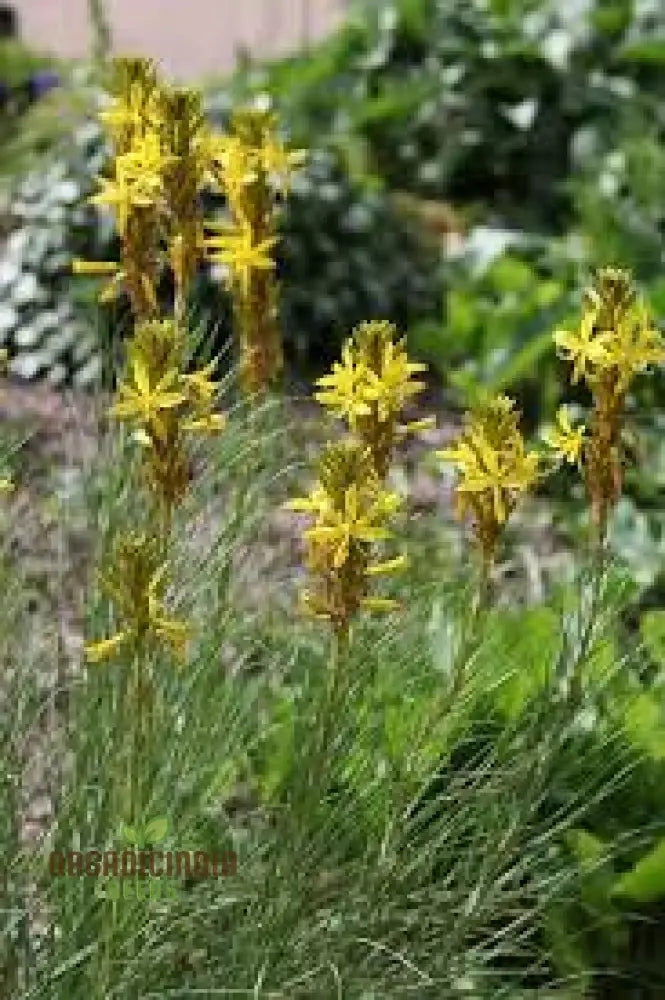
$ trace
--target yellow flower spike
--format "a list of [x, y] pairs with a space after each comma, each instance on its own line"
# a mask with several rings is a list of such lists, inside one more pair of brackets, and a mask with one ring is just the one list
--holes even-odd
[[577, 464], [581, 461], [585, 438], [585, 426], [581, 425], [576, 428], [573, 427], [566, 407], [562, 406], [557, 410], [556, 421], [556, 426], [545, 430], [543, 434], [543, 440], [561, 456], [563, 460], [571, 464]]
[[[305, 592], [305, 604], [312, 614], [329, 619], [338, 633], [346, 631], [354, 614], [362, 607], [372, 608], [367, 592], [368, 578], [399, 571], [406, 564], [402, 556], [380, 563], [371, 563], [373, 544], [391, 538], [388, 523], [401, 504], [400, 497], [384, 488], [377, 477], [369, 451], [348, 440], [327, 447], [322, 454], [319, 466], [319, 479], [307, 497], [294, 498], [288, 505], [291, 510], [311, 515], [313, 522], [303, 533], [306, 551], [305, 561], [314, 585]], [[383, 599], [376, 599], [375, 610], [387, 610], [393, 603]]]
[[172, 320], [140, 322], [128, 349], [127, 374], [119, 386], [117, 398], [110, 411], [111, 416], [133, 424], [132, 438], [141, 446], [144, 472], [150, 489], [159, 501], [164, 511], [171, 512], [184, 496], [189, 486], [192, 468], [186, 437], [193, 434], [211, 434], [220, 432], [226, 424], [226, 415], [211, 412], [219, 385], [210, 379], [215, 366], [215, 361], [194, 372], [183, 374], [184, 336], [182, 329]]
[[[620, 496], [623, 476], [621, 439], [625, 399], [634, 377], [652, 365], [665, 361], [665, 341], [650, 319], [647, 309], [635, 290], [630, 273], [621, 269], [607, 267], [597, 270], [592, 285], [584, 292], [582, 317], [579, 332], [557, 331], [554, 338], [561, 355], [573, 364], [572, 383], [583, 377], [592, 392], [594, 405], [589, 434], [583, 451], [585, 476], [597, 542], [603, 546], [609, 512]], [[568, 437], [570, 456], [582, 453], [581, 444], [560, 427], [559, 433]]]
[[96, 663], [111, 657], [127, 645], [140, 646], [157, 640], [170, 647], [176, 658], [183, 659], [190, 630], [187, 624], [167, 616], [162, 601], [166, 580], [167, 565], [160, 560], [158, 541], [143, 535], [132, 534], [120, 540], [112, 557], [110, 569], [102, 581], [103, 589], [114, 602], [116, 612], [124, 626], [111, 638], [86, 644], [86, 653], [89, 660]]
[[230, 137], [208, 139], [208, 152], [211, 176], [224, 195], [232, 218], [233, 229], [223, 226], [221, 235], [207, 236], [205, 243], [210, 259], [229, 267], [231, 274], [231, 288], [240, 355], [240, 378], [245, 391], [252, 394], [264, 391], [275, 381], [283, 367], [281, 332], [278, 321], [278, 303], [279, 289], [275, 275], [274, 249], [277, 241], [277, 191], [286, 192], [290, 173], [301, 159], [300, 155], [287, 152], [277, 138], [274, 114], [250, 107], [233, 113]]
[[616, 392], [621, 393], [627, 390], [634, 376], [645, 370], [652, 364], [662, 363], [665, 359], [665, 342], [661, 334], [652, 324], [645, 306], [640, 302], [636, 302], [631, 309], [617, 319], [614, 337], [606, 336], [606, 367], [615, 367], [618, 373]]
[[136, 138], [142, 135], [146, 126], [148, 105], [152, 94], [157, 84], [157, 73], [154, 61], [141, 57], [123, 57], [113, 60], [112, 67], [110, 89], [113, 96], [109, 107], [101, 111], [99, 117], [113, 142], [116, 155], [120, 155], [128, 150]]
[[370, 415], [372, 411], [369, 396], [371, 381], [371, 375], [365, 366], [358, 364], [353, 354], [352, 345], [349, 340], [342, 348], [342, 361], [333, 363], [331, 373], [319, 378], [316, 383], [320, 390], [313, 395], [316, 400], [347, 421], [352, 429], [356, 429], [358, 417]]
[[[112, 301], [123, 287], [129, 295], [135, 316], [139, 319], [150, 318], [158, 312], [156, 289], [160, 252], [160, 216], [163, 206], [163, 173], [168, 162], [159, 145], [159, 138], [151, 128], [147, 115], [149, 79], [155, 82], [141, 60], [129, 60], [120, 74], [120, 103], [128, 101], [132, 108], [131, 113], [113, 106], [109, 114], [121, 116], [117, 134], [113, 135], [116, 153], [109, 176], [99, 178], [100, 190], [89, 200], [92, 204], [112, 211], [121, 241], [121, 262], [115, 265], [105, 262], [75, 262], [74, 273], [111, 276], [111, 280], [103, 289], [99, 297], [102, 302]], [[143, 78], [143, 84], [137, 85], [136, 76]], [[127, 95], [122, 88], [130, 88]]]
[[457, 443], [453, 447], [434, 453], [442, 460], [453, 464], [458, 472], [458, 481], [455, 489], [460, 517], [472, 513], [475, 532], [485, 561], [490, 562], [494, 557], [502, 528], [520, 497], [532, 487], [539, 475], [537, 453], [527, 451], [518, 426], [519, 414], [514, 410], [515, 402], [504, 396], [499, 396], [467, 415], [465, 427]]
[[163, 218], [168, 257], [174, 277], [175, 287], [175, 309], [178, 321], [183, 322], [188, 290], [204, 251], [204, 231], [200, 192], [210, 173], [210, 133], [203, 114], [201, 93], [194, 89], [162, 86], [155, 90], [151, 104], [151, 123], [163, 157], [163, 162], [160, 169], [164, 196]]
[[592, 389], [604, 372], [612, 377], [614, 393], [622, 394], [636, 375], [651, 364], [665, 361], [665, 343], [659, 331], [653, 327], [644, 303], [637, 297], [628, 272], [606, 267], [597, 272], [594, 285], [585, 292], [583, 313], [578, 333], [562, 330], [555, 331], [554, 338], [562, 356], [573, 364], [572, 384], [584, 378]]
[[91, 204], [102, 207], [110, 208], [114, 214], [119, 235], [123, 238], [127, 234], [132, 214], [138, 209], [146, 209], [155, 207], [159, 199], [161, 188], [161, 179], [156, 165], [141, 163], [139, 151], [126, 153], [115, 161], [115, 178], [100, 178], [101, 191], [89, 199]]
[[409, 433], [432, 425], [430, 419], [403, 424], [399, 422], [405, 407], [411, 399], [422, 391], [424, 383], [413, 378], [415, 374], [426, 370], [426, 366], [408, 361], [404, 340], [397, 338], [397, 331], [393, 324], [383, 321], [373, 321], [360, 324], [343, 347], [341, 361], [333, 364], [332, 372], [317, 380], [318, 390], [314, 397], [334, 414], [346, 420], [351, 430], [371, 452], [377, 472], [381, 479], [385, 478], [395, 445]]

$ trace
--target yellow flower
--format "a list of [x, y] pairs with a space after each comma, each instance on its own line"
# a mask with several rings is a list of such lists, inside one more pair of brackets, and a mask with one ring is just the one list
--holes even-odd
[[665, 343], [659, 331], [654, 328], [644, 304], [638, 298], [632, 286], [629, 273], [611, 268], [599, 269], [595, 277], [595, 284], [586, 291], [583, 314], [579, 330], [575, 332], [561, 330], [555, 331], [554, 338], [562, 356], [573, 363], [572, 384], [584, 377], [593, 388], [602, 371], [612, 375], [612, 392], [619, 396], [625, 392], [634, 376], [653, 363], [665, 361]]
[[313, 578], [313, 586], [304, 596], [305, 605], [318, 617], [328, 618], [339, 629], [346, 629], [353, 614], [362, 607], [375, 610], [388, 610], [396, 605], [389, 599], [369, 597], [367, 591], [369, 578], [397, 572], [403, 568], [406, 561], [402, 556], [376, 563], [370, 561], [373, 544], [391, 538], [388, 524], [402, 502], [396, 494], [383, 488], [376, 474], [369, 451], [360, 447], [353, 440], [326, 447], [320, 461], [319, 479], [308, 496], [294, 499], [287, 505], [293, 510], [310, 514], [314, 522], [303, 534], [306, 545], [306, 564]]
[[422, 391], [424, 383], [413, 378], [415, 374], [426, 370], [425, 364], [409, 362], [403, 338], [397, 340], [397, 331], [393, 324], [383, 321], [371, 321], [359, 325], [343, 348], [341, 361], [333, 364], [332, 372], [317, 380], [318, 391], [314, 397], [335, 414], [347, 420], [350, 428], [370, 450], [380, 478], [385, 478], [394, 446], [405, 434], [431, 425], [431, 421], [416, 421], [402, 425], [398, 423], [404, 409], [411, 399]]
[[205, 239], [211, 260], [229, 266], [240, 359], [239, 372], [243, 390], [252, 394], [264, 391], [275, 381], [284, 366], [278, 315], [278, 286], [275, 274], [274, 248], [277, 241], [276, 188], [286, 191], [290, 172], [301, 159], [300, 153], [288, 153], [276, 137], [275, 118], [271, 112], [254, 108], [236, 109], [232, 117], [230, 136], [206, 138], [209, 175], [226, 199], [234, 228], [230, 231], [223, 225], [221, 235]]
[[238, 280], [244, 294], [248, 293], [251, 276], [254, 270], [272, 270], [275, 266], [275, 262], [269, 255], [278, 240], [275, 236], [255, 243], [251, 227], [243, 223], [239, 229], [223, 236], [207, 237], [206, 244], [212, 251], [209, 258], [214, 262], [228, 265], [234, 275]]
[[99, 117], [113, 141], [116, 154], [122, 154], [130, 148], [134, 140], [143, 133], [146, 123], [147, 107], [152, 93], [157, 84], [156, 67], [151, 59], [130, 57], [114, 59], [112, 67], [111, 88], [114, 96], [108, 108], [101, 111]]
[[150, 373], [144, 362], [139, 358], [134, 358], [131, 367], [131, 382], [119, 385], [119, 400], [111, 407], [111, 414], [120, 419], [137, 420], [146, 425], [158, 424], [162, 411], [181, 405], [186, 398], [183, 392], [174, 388], [178, 381], [178, 371], [167, 371], [156, 384], [151, 384]]
[[507, 494], [527, 491], [536, 478], [538, 457], [536, 453], [526, 453], [522, 443], [517, 447], [495, 448], [484, 436], [482, 431], [476, 432], [470, 431], [468, 444], [463, 442], [457, 447], [439, 453], [441, 457], [447, 459], [456, 465], [463, 476], [456, 489], [461, 493], [492, 493], [495, 515], [501, 525], [507, 518]]
[[316, 383], [321, 389], [313, 395], [316, 400], [333, 411], [337, 415], [347, 419], [351, 427], [355, 427], [357, 417], [370, 415], [371, 411], [369, 400], [369, 389], [371, 382], [371, 374], [363, 364], [357, 363], [351, 341], [347, 341], [342, 348], [342, 361], [333, 363], [331, 373], [319, 378]]
[[518, 427], [518, 414], [514, 409], [514, 402], [507, 397], [499, 396], [467, 416], [465, 428], [457, 443], [452, 447], [435, 453], [442, 459], [455, 465], [459, 474], [456, 490], [459, 511], [462, 516], [470, 509], [474, 517], [474, 525], [485, 559], [493, 558], [500, 530], [514, 507], [518, 497], [529, 490], [538, 477], [538, 456], [536, 452], [527, 452], [524, 441]]
[[581, 460], [585, 439], [585, 429], [584, 425], [574, 428], [571, 423], [570, 417], [565, 406], [561, 406], [557, 411], [556, 420], [556, 427], [547, 429], [543, 434], [543, 440], [561, 455], [563, 459], [571, 464], [576, 464]]
[[158, 546], [155, 540], [143, 535], [131, 535], [119, 541], [109, 573], [102, 578], [103, 589], [113, 601], [123, 627], [110, 638], [86, 644], [86, 656], [92, 662], [98, 662], [113, 655], [124, 647], [135, 647], [157, 640], [169, 646], [176, 657], [181, 660], [185, 657], [189, 628], [186, 623], [169, 617], [164, 608], [162, 598], [165, 587], [167, 565], [159, 562]]
[[425, 384], [412, 378], [415, 373], [425, 372], [427, 365], [409, 361], [402, 341], [396, 343], [389, 339], [382, 347], [382, 352], [373, 373], [371, 392], [377, 402], [379, 419], [384, 422], [402, 410], [411, 397], [418, 394], [425, 388]]
[[665, 362], [665, 342], [661, 334], [652, 324], [645, 306], [640, 302], [635, 302], [617, 321], [613, 336], [607, 334], [603, 367], [613, 367], [617, 369], [618, 375], [616, 392], [621, 392], [626, 389], [635, 375], [643, 371], [651, 364]]
[[239, 211], [243, 216], [242, 197], [244, 189], [256, 179], [257, 175], [255, 159], [251, 152], [237, 136], [213, 136], [208, 141], [208, 156], [213, 168], [213, 177], [215, 173], [214, 166], [218, 168], [220, 183], [235, 211]]
[[114, 178], [99, 178], [102, 190], [89, 199], [92, 204], [110, 208], [114, 211], [118, 232], [122, 237], [127, 232], [130, 216], [137, 209], [144, 209], [155, 206], [159, 198], [162, 184], [160, 170], [163, 162], [154, 139], [144, 139], [141, 144], [116, 159], [114, 165]]
[[318, 522], [305, 532], [305, 537], [315, 543], [320, 542], [331, 551], [332, 565], [333, 569], [340, 569], [348, 560], [352, 541], [372, 542], [386, 539], [390, 534], [382, 524], [390, 509], [395, 509], [399, 504], [399, 499], [396, 494], [383, 493], [369, 498], [358, 484], [353, 483], [344, 490], [343, 503], [338, 507], [329, 505], [325, 511], [320, 510]]
[[[626, 395], [635, 376], [653, 364], [665, 361], [665, 341], [651, 321], [644, 304], [636, 293], [630, 272], [607, 266], [596, 271], [592, 285], [584, 292], [582, 320], [579, 333], [558, 330], [554, 337], [563, 356], [573, 362], [573, 383], [583, 377], [591, 389], [594, 404], [589, 437], [584, 446], [584, 471], [596, 539], [599, 544], [604, 544], [609, 514], [620, 496], [623, 477], [621, 439]], [[569, 461], [577, 461], [582, 451], [582, 444], [575, 432], [560, 423], [559, 431], [552, 436]]]
[[12, 482], [10, 478], [4, 477], [0, 477], [0, 493], [7, 493], [12, 491], [14, 487]]
[[606, 356], [606, 338], [598, 334], [596, 323], [597, 317], [597, 311], [592, 309], [584, 313], [578, 331], [560, 330], [555, 331], [554, 338], [560, 354], [564, 359], [573, 362], [573, 370], [571, 381], [574, 386], [580, 379], [594, 374], [596, 369], [603, 361]]
[[399, 413], [410, 399], [422, 391], [424, 383], [412, 379], [413, 374], [427, 370], [425, 365], [408, 361], [403, 340], [395, 341], [396, 331], [394, 325], [381, 321], [360, 324], [343, 347], [342, 361], [334, 363], [332, 373], [316, 380], [322, 390], [314, 396], [317, 400], [348, 420], [353, 430], [357, 425], [356, 417], [368, 416], [374, 403], [379, 423], [384, 423]]

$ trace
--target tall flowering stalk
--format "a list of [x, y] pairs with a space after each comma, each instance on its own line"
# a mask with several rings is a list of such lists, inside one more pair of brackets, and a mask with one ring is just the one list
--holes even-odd
[[189, 628], [185, 623], [169, 617], [163, 605], [163, 595], [166, 585], [166, 564], [161, 561], [162, 555], [157, 539], [144, 534], [129, 533], [117, 543], [108, 571], [102, 575], [102, 588], [113, 601], [118, 621], [118, 631], [109, 638], [88, 644], [87, 655], [90, 662], [99, 662], [123, 648], [139, 659], [150, 648], [161, 645], [167, 647], [179, 661], [184, 659]]
[[180, 368], [183, 351], [181, 329], [173, 319], [141, 323], [128, 347], [128, 360], [126, 376], [119, 384], [117, 400], [111, 408], [111, 416], [128, 424], [141, 451], [144, 479], [158, 513], [158, 526], [165, 546], [170, 534], [174, 510], [186, 496], [193, 474], [188, 443], [193, 435], [220, 431], [225, 423], [225, 415], [212, 412], [218, 385], [211, 380], [212, 365], [190, 373], [183, 373]]
[[128, 294], [135, 318], [140, 321], [155, 318], [158, 312], [157, 287], [160, 263], [159, 240], [159, 204], [161, 199], [163, 159], [151, 119], [151, 105], [157, 85], [156, 68], [149, 59], [121, 59], [114, 64], [111, 83], [113, 95], [110, 106], [99, 115], [107, 129], [113, 152], [110, 175], [100, 179], [101, 191], [91, 199], [92, 203], [113, 210], [121, 245], [120, 262], [74, 261], [74, 273], [96, 276], [105, 276], [108, 280], [100, 295], [101, 302], [111, 301], [123, 290]]
[[556, 330], [554, 339], [560, 355], [573, 365], [571, 383], [585, 382], [594, 398], [589, 430], [573, 427], [564, 408], [559, 411], [556, 427], [546, 434], [546, 439], [562, 458], [581, 464], [584, 474], [597, 546], [601, 550], [605, 542], [609, 514], [620, 496], [623, 478], [622, 430], [624, 425], [626, 397], [635, 377], [653, 364], [665, 361], [665, 341], [653, 324], [644, 303], [638, 295], [628, 271], [607, 267], [599, 270], [584, 296], [580, 326], [575, 330]]
[[275, 274], [274, 250], [277, 242], [277, 218], [278, 196], [287, 192], [291, 175], [303, 158], [303, 151], [287, 151], [277, 137], [275, 117], [271, 112], [256, 109], [240, 109], [233, 116], [230, 136], [214, 138], [210, 146], [214, 176], [227, 201], [232, 223], [215, 224], [207, 242], [210, 260], [228, 267], [239, 343], [241, 383], [248, 394], [268, 389], [281, 373], [283, 360], [278, 311], [279, 288]]
[[454, 465], [458, 473], [455, 495], [457, 511], [460, 518], [470, 517], [482, 560], [483, 578], [486, 583], [495, 560], [503, 528], [519, 500], [534, 484], [538, 476], [538, 454], [534, 451], [528, 451], [519, 428], [519, 414], [516, 410], [514, 401], [505, 396], [499, 396], [483, 404], [466, 416], [465, 427], [457, 441], [449, 448], [436, 453], [439, 458]]
[[304, 533], [305, 563], [311, 581], [300, 597], [304, 611], [329, 622], [333, 632], [333, 647], [320, 733], [319, 758], [326, 754], [332, 725], [340, 709], [340, 685], [347, 663], [352, 622], [360, 611], [387, 613], [399, 607], [397, 600], [374, 593], [374, 579], [401, 571], [407, 563], [404, 553], [386, 559], [378, 557], [376, 548], [392, 538], [391, 525], [401, 506], [401, 498], [385, 485], [395, 446], [408, 432], [431, 422], [403, 423], [403, 408], [424, 386], [412, 377], [424, 367], [408, 361], [405, 346], [392, 324], [380, 320], [361, 324], [345, 344], [341, 362], [335, 364], [331, 373], [319, 380], [316, 398], [333, 414], [347, 420], [348, 434], [340, 441], [326, 445], [320, 458], [317, 481], [307, 496], [292, 500], [290, 508], [309, 515], [312, 521]]
[[143, 136], [149, 127], [149, 107], [158, 83], [156, 66], [152, 59], [142, 57], [122, 57], [115, 59], [111, 67], [109, 83], [109, 92], [111, 99], [109, 105], [101, 111], [99, 117], [106, 130], [115, 157], [121, 156], [131, 150], [135, 142]]
[[[201, 190], [212, 169], [211, 136], [202, 116], [200, 93], [170, 87], [158, 80], [154, 65], [149, 60], [123, 59], [114, 63], [111, 105], [101, 113], [114, 153], [110, 177], [100, 179], [101, 191], [91, 201], [113, 209], [122, 249], [120, 265], [77, 262], [78, 272], [114, 271], [110, 285], [101, 293], [104, 299], [124, 286], [129, 293], [135, 317], [135, 333], [127, 348], [127, 366], [110, 415], [128, 423], [142, 452], [143, 478], [158, 515], [156, 520], [163, 550], [167, 550], [174, 510], [185, 497], [192, 475], [188, 442], [193, 434], [220, 430], [225, 419], [213, 411], [217, 387], [211, 379], [214, 364], [187, 373], [186, 301], [191, 282], [204, 251], [204, 224], [200, 204]], [[175, 285], [173, 318], [161, 318], [156, 290], [160, 271], [169, 264]]]
[[162, 181], [164, 204], [164, 235], [167, 256], [173, 276], [175, 289], [174, 310], [176, 323], [184, 325], [188, 292], [204, 250], [204, 222], [201, 204], [201, 191], [210, 173], [210, 134], [202, 113], [200, 93], [186, 89], [172, 88], [163, 85], [155, 91], [152, 104], [154, 125], [163, 158]]
[[309, 586], [300, 594], [303, 611], [330, 623], [333, 641], [330, 664], [326, 679], [326, 693], [321, 712], [317, 752], [314, 757], [312, 783], [318, 796], [321, 777], [319, 772], [328, 752], [332, 731], [342, 709], [343, 682], [347, 672], [351, 625], [354, 618], [361, 610], [384, 613], [397, 607], [396, 600], [373, 593], [374, 578], [400, 571], [405, 565], [404, 555], [398, 555], [387, 560], [376, 559], [376, 547], [391, 539], [390, 524], [400, 505], [400, 497], [386, 489], [379, 479], [370, 452], [356, 441], [349, 439], [327, 445], [320, 457], [317, 480], [308, 495], [292, 500], [289, 505], [292, 510], [310, 515], [311, 523], [304, 531], [305, 563], [310, 579]]
[[453, 465], [458, 474], [454, 494], [457, 513], [461, 520], [470, 519], [480, 558], [480, 580], [451, 673], [451, 685], [439, 693], [437, 711], [441, 717], [447, 713], [462, 684], [479, 636], [478, 625], [489, 604], [492, 571], [505, 525], [521, 499], [534, 485], [539, 475], [539, 455], [534, 451], [528, 451], [519, 428], [519, 415], [513, 400], [505, 396], [497, 396], [481, 404], [466, 416], [463, 430], [456, 441], [448, 448], [434, 453], [442, 460]]
[[319, 461], [318, 479], [307, 496], [294, 499], [288, 504], [292, 510], [310, 515], [313, 523], [304, 532], [306, 566], [311, 576], [311, 586], [300, 595], [305, 611], [330, 622], [336, 636], [345, 646], [353, 617], [363, 608], [379, 612], [392, 610], [398, 605], [394, 600], [370, 594], [373, 577], [400, 570], [406, 562], [403, 556], [378, 562], [373, 559], [374, 543], [383, 542], [392, 537], [388, 525], [401, 505], [398, 495], [385, 489], [378, 477], [369, 451], [352, 440], [327, 445]]
[[318, 390], [315, 398], [334, 414], [346, 420], [350, 431], [370, 452], [377, 475], [382, 481], [387, 476], [396, 445], [410, 433], [433, 425], [433, 419], [429, 418], [403, 423], [403, 412], [406, 405], [424, 389], [424, 383], [413, 378], [415, 374], [425, 371], [426, 365], [409, 361], [404, 338], [399, 338], [395, 325], [387, 321], [376, 320], [359, 324], [343, 347], [341, 361], [333, 364], [332, 371], [318, 380]]
[[[195, 436], [220, 431], [226, 420], [215, 408], [218, 386], [212, 379], [214, 363], [193, 370], [188, 364], [187, 297], [204, 249], [204, 224], [199, 197], [212, 168], [211, 137], [202, 117], [199, 93], [169, 87], [158, 80], [154, 65], [146, 60], [118, 60], [113, 69], [112, 100], [102, 114], [114, 155], [108, 176], [100, 179], [101, 190], [91, 201], [112, 210], [121, 243], [120, 264], [76, 262], [77, 272], [106, 274], [111, 280], [102, 293], [104, 300], [123, 290], [128, 293], [134, 316], [134, 332], [127, 345], [125, 369], [109, 414], [126, 425], [139, 452], [143, 483], [150, 507], [151, 532], [128, 532], [116, 542], [102, 577], [102, 588], [114, 604], [116, 632], [86, 646], [87, 660], [95, 664], [121, 654], [132, 663], [133, 679], [125, 696], [129, 698], [127, 715], [134, 739], [130, 760], [131, 814], [138, 819], [146, 805], [140, 776], [149, 746], [156, 703], [152, 672], [155, 652], [167, 650], [181, 663], [185, 658], [190, 626], [169, 616], [164, 601], [169, 588], [168, 569], [174, 514], [187, 495], [194, 473], [190, 444]], [[170, 268], [174, 287], [173, 315], [162, 315], [157, 291], [161, 276]]]
[[346, 644], [352, 619], [361, 608], [383, 611], [395, 608], [395, 601], [369, 595], [369, 580], [375, 576], [400, 570], [406, 561], [403, 555], [385, 562], [371, 563], [372, 543], [391, 537], [386, 526], [401, 504], [398, 495], [386, 488], [386, 480], [395, 446], [410, 431], [431, 425], [431, 419], [403, 423], [403, 408], [423, 388], [423, 383], [412, 378], [425, 367], [408, 361], [404, 340], [398, 337], [395, 325], [385, 321], [373, 321], [360, 324], [343, 346], [342, 361], [334, 363], [331, 373], [319, 379], [316, 399], [332, 413], [346, 420], [349, 434], [341, 442], [327, 445], [320, 460], [318, 480], [308, 497], [292, 500], [290, 508], [311, 514], [315, 521], [305, 533], [306, 564], [314, 581], [314, 588], [303, 593], [304, 608], [331, 622], [336, 636]]

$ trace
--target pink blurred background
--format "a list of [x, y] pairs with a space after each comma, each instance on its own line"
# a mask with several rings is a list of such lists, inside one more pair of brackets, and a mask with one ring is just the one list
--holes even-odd
[[[105, 8], [110, 23], [115, 52], [151, 55], [159, 59], [165, 71], [173, 77], [185, 79], [208, 74], [223, 73], [233, 68], [238, 50], [243, 47], [256, 56], [276, 55], [296, 50], [304, 43], [321, 38], [339, 22], [348, 6], [348, 0], [105, 0]], [[13, 0], [19, 19], [20, 37], [33, 48], [65, 57], [83, 56], [90, 50], [90, 27], [87, 0]]]

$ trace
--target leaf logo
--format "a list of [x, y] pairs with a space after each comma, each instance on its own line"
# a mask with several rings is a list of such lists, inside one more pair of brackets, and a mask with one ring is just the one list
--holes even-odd
[[123, 823], [121, 829], [122, 836], [127, 844], [138, 847], [143, 847], [150, 843], [151, 844], [160, 842], [165, 838], [168, 831], [168, 818], [164, 817], [155, 817], [142, 826], [140, 824], [132, 825]]

